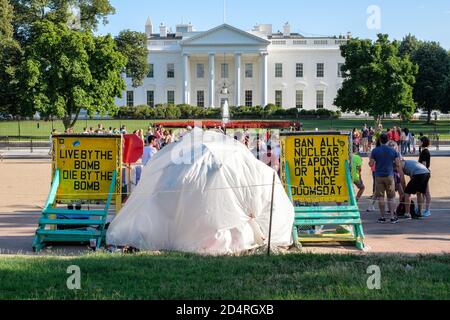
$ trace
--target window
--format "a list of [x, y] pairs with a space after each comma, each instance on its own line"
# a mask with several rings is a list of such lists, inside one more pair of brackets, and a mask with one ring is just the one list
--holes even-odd
[[303, 90], [297, 90], [296, 93], [296, 108], [300, 109], [303, 108]]
[[170, 63], [168, 64], [167, 65], [167, 78], [174, 78], [175, 76], [175, 68], [174, 63]]
[[173, 105], [175, 104], [175, 91], [170, 90], [168, 91], [167, 92], [167, 103]]
[[128, 69], [125, 70], [126, 76], [128, 78], [132, 78], [132, 75], [130, 70]]
[[324, 107], [324, 91], [322, 90], [318, 90], [316, 93], [316, 105], [317, 109], [323, 109]]
[[253, 105], [253, 92], [250, 90], [246, 90], [245, 93], [245, 106], [250, 107], [254, 106]]
[[253, 78], [253, 64], [251, 63], [246, 63], [245, 66], [245, 78]]
[[197, 64], [197, 78], [202, 79], [204, 78], [205, 72], [204, 64]]
[[275, 66], [275, 77], [279, 78], [283, 77], [283, 67], [282, 63], [276, 63]]
[[278, 107], [282, 107], [282, 92], [281, 90], [277, 90], [276, 92], [275, 90], [275, 105]]
[[127, 91], [127, 101], [126, 103], [128, 107], [130, 107], [134, 106], [134, 91]]
[[197, 106], [200, 107], [204, 107], [205, 105], [204, 95], [204, 91], [200, 90], [201, 91], [197, 91]]
[[154, 64], [149, 64], [149, 71], [147, 77], [150, 78], [154, 78]]
[[317, 63], [317, 77], [319, 78], [323, 78], [324, 76], [324, 63]]
[[147, 91], [147, 104], [148, 106], [153, 108], [154, 106], [154, 91]]
[[297, 63], [296, 66], [296, 77], [299, 78], [303, 78], [303, 63]]
[[223, 79], [227, 79], [229, 76], [229, 70], [228, 66], [230, 66], [226, 63], [222, 63], [224, 64], [221, 64], [221, 78]]
[[342, 69], [343, 65], [344, 67], [344, 63], [338, 63], [338, 77], [342, 78], [344, 74], [343, 70]]

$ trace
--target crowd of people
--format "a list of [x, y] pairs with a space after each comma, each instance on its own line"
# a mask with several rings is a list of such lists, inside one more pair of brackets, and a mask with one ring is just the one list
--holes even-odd
[[[375, 211], [374, 204], [378, 202], [380, 213], [379, 223], [386, 223], [386, 201], [387, 203], [387, 212], [390, 216], [390, 222], [394, 224], [398, 223], [399, 219], [418, 219], [430, 217], [431, 197], [429, 182], [431, 175], [431, 155], [429, 151], [430, 141], [427, 137], [421, 135], [419, 148], [420, 152], [418, 160], [413, 160], [404, 158], [409, 152], [409, 148], [415, 149], [415, 144], [409, 144], [405, 137], [414, 136], [406, 129], [401, 130], [394, 128], [385, 132], [380, 132], [375, 141], [375, 148], [370, 152], [369, 165], [372, 172], [373, 182], [372, 189], [373, 193], [368, 211]], [[353, 181], [358, 191], [357, 200], [359, 200], [366, 189], [361, 175], [362, 165], [362, 160], [359, 154], [359, 146], [355, 143], [353, 147], [352, 175]], [[417, 195], [417, 207], [411, 199], [413, 195]], [[408, 183], [405, 177], [409, 177]]]
[[[417, 154], [418, 146], [421, 142], [420, 140], [425, 136], [421, 132], [418, 140], [415, 134], [407, 128], [400, 128], [395, 126], [392, 128], [387, 129], [386, 133], [389, 141], [394, 141], [398, 145], [400, 154], [404, 156], [409, 154], [413, 155]], [[360, 152], [364, 154], [370, 154], [372, 150], [376, 145], [378, 139], [383, 131], [382, 125], [379, 125], [377, 128], [369, 127], [365, 124], [361, 130], [354, 128], [352, 132], [353, 143], [356, 148], [357, 152]]]
[[[372, 194], [367, 212], [374, 211], [377, 201], [380, 213], [379, 223], [386, 223], [388, 214], [392, 224], [398, 223], [399, 219], [418, 219], [430, 216], [431, 197], [429, 183], [431, 176], [431, 156], [429, 150], [430, 140], [421, 133], [418, 140], [409, 129], [394, 127], [385, 131], [381, 125], [375, 129], [364, 124], [361, 130], [354, 129], [352, 133], [353, 142], [352, 179], [358, 191], [356, 197], [359, 202], [367, 188], [362, 178], [363, 162], [361, 155], [369, 155], [369, 164], [372, 175]], [[233, 131], [233, 138], [247, 147], [257, 159], [279, 172], [280, 168], [280, 149], [278, 139], [272, 131], [268, 130], [256, 135], [251, 135], [248, 129]], [[186, 129], [179, 130], [176, 135], [172, 130], [166, 129], [161, 125], [150, 125], [145, 133], [142, 129], [132, 132], [142, 139], [144, 144], [144, 151], [142, 157], [142, 166], [148, 165], [155, 154], [168, 145], [177, 141], [194, 128], [188, 126]], [[83, 134], [128, 134], [126, 126], [106, 129], [102, 124], [98, 124], [97, 128], [84, 128]], [[226, 135], [226, 129], [222, 127], [207, 128], [203, 126], [203, 130], [212, 129]], [[419, 160], [404, 159], [408, 155], [416, 155], [419, 150]], [[417, 195], [417, 205], [412, 199], [412, 195]], [[66, 134], [74, 134], [72, 129], [67, 129]], [[406, 177], [410, 178], [408, 183]]]

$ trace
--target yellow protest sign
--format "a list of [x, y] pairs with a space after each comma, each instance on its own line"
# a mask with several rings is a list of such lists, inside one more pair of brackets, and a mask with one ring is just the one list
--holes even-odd
[[349, 135], [337, 133], [306, 133], [302, 134], [282, 134], [281, 141], [282, 173], [284, 182], [286, 183], [286, 170], [285, 168], [286, 160], [289, 165], [290, 187], [293, 200], [305, 203], [320, 202], [345, 202], [349, 200], [349, 195], [346, 178], [346, 171], [345, 164], [350, 158], [350, 139]]
[[114, 170], [117, 174], [115, 190], [116, 198], [116, 207], [120, 206], [121, 190], [122, 137], [118, 135], [92, 136], [82, 135], [58, 135], [53, 137], [53, 174], [58, 168], [60, 171], [60, 182], [57, 197], [58, 201], [106, 200], [108, 195], [113, 175]]

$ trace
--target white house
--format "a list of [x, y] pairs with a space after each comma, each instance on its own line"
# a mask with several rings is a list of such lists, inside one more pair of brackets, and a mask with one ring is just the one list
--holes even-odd
[[230, 105], [264, 106], [271, 103], [287, 108], [296, 108], [313, 109], [320, 108], [335, 109], [333, 102], [342, 83], [340, 68], [344, 61], [339, 48], [351, 35], [336, 37], [305, 37], [297, 33], [292, 33], [288, 23], [284, 24], [283, 32], [272, 32], [272, 25], [258, 25], [250, 32], [243, 31], [227, 24], [223, 24], [205, 32], [196, 32], [191, 24], [177, 25], [175, 34], [163, 24], [159, 25], [159, 33], [153, 33], [153, 26], [149, 18], [146, 24], [146, 32], [148, 39], [150, 71], [142, 86], [137, 88], [132, 87], [130, 78], [126, 77], [127, 90], [121, 99], [116, 100], [117, 106], [145, 105], [154, 106], [158, 104], [189, 104], [204, 107], [221, 107], [226, 99]]

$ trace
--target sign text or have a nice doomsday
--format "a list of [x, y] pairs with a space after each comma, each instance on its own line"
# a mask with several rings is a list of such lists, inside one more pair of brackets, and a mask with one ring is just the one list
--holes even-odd
[[[294, 154], [295, 176], [300, 177], [299, 187], [293, 187], [293, 193], [300, 195], [340, 195], [342, 191], [342, 187], [337, 185], [336, 179], [339, 176], [340, 156], [342, 146], [339, 145], [339, 138], [325, 137], [319, 140], [312, 138], [296, 139], [294, 143]], [[305, 182], [306, 177], [310, 177], [313, 176], [313, 185]], [[320, 146], [316, 143], [320, 141]]]

